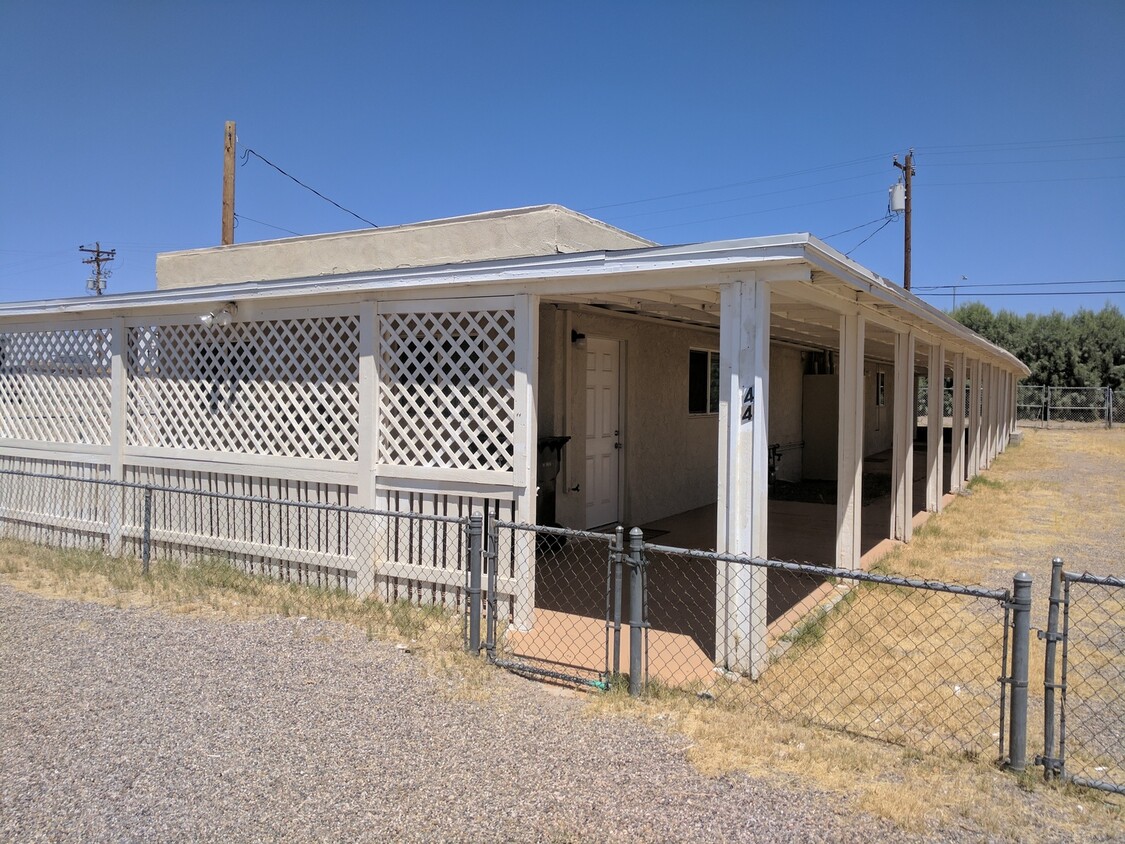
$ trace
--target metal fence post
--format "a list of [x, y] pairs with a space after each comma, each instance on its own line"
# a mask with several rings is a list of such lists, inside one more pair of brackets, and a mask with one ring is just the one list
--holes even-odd
[[481, 614], [482, 554], [483, 518], [478, 512], [469, 516], [468, 527], [469, 549], [469, 585], [468, 590], [469, 612], [468, 639], [465, 649], [470, 653], [476, 654], [480, 652]]
[[1044, 766], [1044, 778], [1050, 778], [1058, 774], [1061, 768], [1060, 759], [1054, 755], [1055, 745], [1055, 691], [1060, 685], [1055, 682], [1057, 642], [1062, 638], [1059, 634], [1059, 610], [1061, 602], [1063, 560], [1056, 556], [1052, 561], [1052, 565], [1047, 630], [1039, 632], [1039, 638], [1045, 640], [1044, 685], [1044, 748], [1042, 756], [1036, 757], [1035, 764]]
[[1008, 766], [1012, 771], [1021, 772], [1026, 768], [1027, 721], [1029, 657], [1029, 641], [1032, 577], [1025, 572], [1019, 572], [1013, 578], [1013, 616], [1012, 663], [1010, 707], [1009, 760]]
[[1105, 387], [1106, 399], [1106, 428], [1112, 428], [1113, 412], [1114, 407], [1113, 396], [1113, 392], [1112, 387]]
[[151, 553], [151, 528], [152, 510], [153, 490], [151, 486], [145, 486], [144, 491], [143, 536], [142, 541], [142, 573], [145, 575], [149, 574]]
[[625, 554], [624, 531], [623, 526], [617, 526], [614, 539], [613, 608], [612, 673], [619, 676], [621, 672], [621, 638], [624, 567], [623, 559]]
[[487, 547], [482, 556], [488, 559], [488, 579], [486, 629], [486, 641], [485, 645], [489, 660], [495, 660], [498, 604], [497, 597], [498, 576], [497, 569], [499, 534], [499, 528], [494, 519], [489, 519], [487, 533]]
[[643, 591], [644, 587], [643, 568], [643, 534], [640, 528], [634, 527], [629, 532], [630, 597], [630, 650], [629, 695], [638, 697], [642, 692], [643, 623]]

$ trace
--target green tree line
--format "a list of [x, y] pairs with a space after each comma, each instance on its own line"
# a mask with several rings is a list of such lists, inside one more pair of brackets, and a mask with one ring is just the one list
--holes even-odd
[[1115, 306], [1108, 304], [1097, 312], [1083, 309], [1068, 317], [1057, 310], [1045, 315], [1029, 314], [1022, 317], [1005, 310], [994, 313], [983, 303], [971, 302], [955, 309], [951, 314], [954, 319], [1015, 355], [1030, 368], [1031, 374], [1023, 383], [1038, 385], [1074, 387], [1108, 387], [1118, 389], [1125, 385], [1125, 315]]

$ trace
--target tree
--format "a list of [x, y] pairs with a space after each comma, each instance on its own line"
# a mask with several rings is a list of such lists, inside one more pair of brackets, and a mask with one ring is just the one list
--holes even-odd
[[971, 302], [954, 310], [950, 316], [1020, 358], [1032, 371], [1025, 383], [1036, 385], [1079, 387], [1107, 386], [1117, 390], [1125, 385], [1125, 317], [1117, 307], [1109, 304], [1097, 313], [1084, 309], [1069, 317], [1057, 311], [1044, 315], [1027, 314], [1024, 318], [1003, 309], [996, 315], [983, 303]]

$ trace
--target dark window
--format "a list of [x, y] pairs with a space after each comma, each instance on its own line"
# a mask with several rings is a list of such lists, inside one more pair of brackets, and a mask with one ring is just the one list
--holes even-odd
[[719, 409], [719, 353], [712, 351], [691, 349], [689, 353], [689, 362], [688, 409], [690, 414], [702, 414], [717, 413]]

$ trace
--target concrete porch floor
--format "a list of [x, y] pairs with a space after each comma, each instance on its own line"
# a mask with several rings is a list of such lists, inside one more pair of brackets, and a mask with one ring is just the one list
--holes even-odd
[[[606, 545], [573, 540], [562, 548], [537, 556], [535, 624], [529, 632], [509, 631], [505, 645], [512, 656], [586, 678], [603, 674], [608, 663], [612, 637], [606, 626]], [[680, 555], [649, 553], [648, 602], [650, 677], [675, 686], [713, 677], [714, 665], [716, 572], [713, 564]], [[769, 501], [769, 558], [831, 566], [835, 556], [836, 505], [773, 500]], [[838, 588], [817, 576], [771, 571], [767, 575], [766, 612], [770, 645], [796, 625]], [[714, 550], [716, 507], [714, 503], [641, 526], [648, 541], [665, 547]], [[883, 495], [862, 506], [861, 566], [866, 569], [900, 543], [888, 539], [891, 497]], [[925, 522], [925, 443], [915, 443], [914, 525]], [[621, 666], [628, 670], [629, 585], [626, 573], [622, 601]], [[890, 453], [884, 451], [865, 460], [864, 475], [890, 474]], [[949, 488], [949, 460], [946, 448], [944, 490]]]

